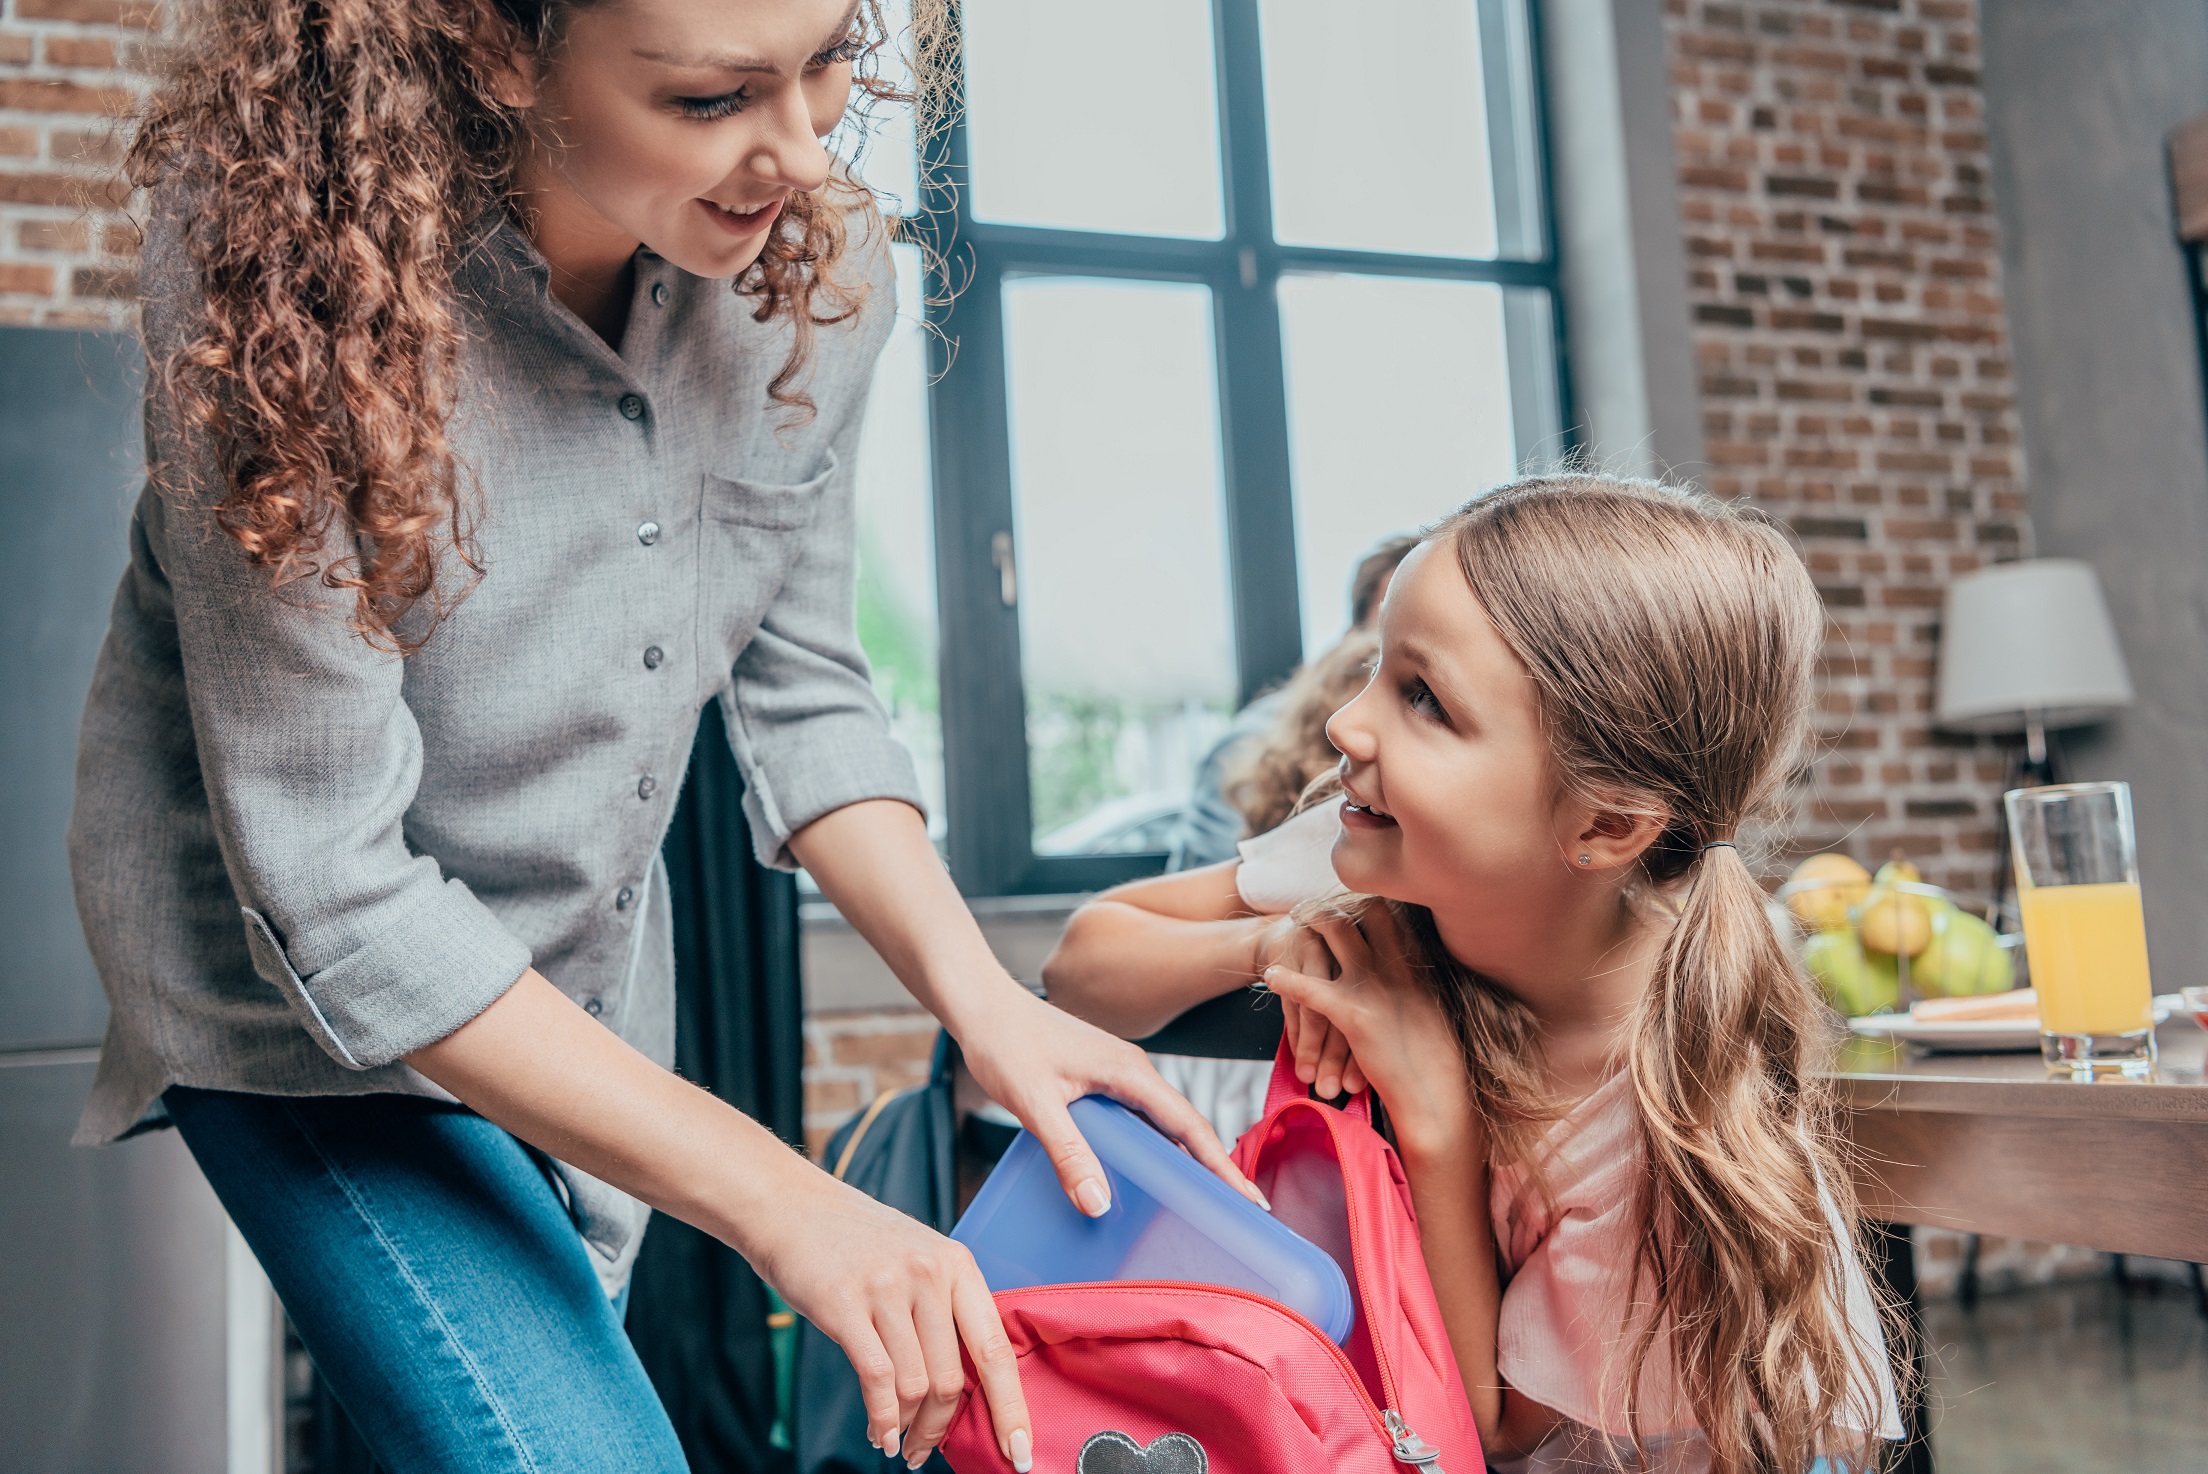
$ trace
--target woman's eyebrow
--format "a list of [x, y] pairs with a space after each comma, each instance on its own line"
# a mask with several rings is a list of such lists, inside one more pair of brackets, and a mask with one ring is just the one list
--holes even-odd
[[[683, 68], [720, 70], [728, 72], [782, 74], [782, 69], [771, 62], [733, 52], [681, 53], [638, 46], [631, 53], [638, 58], [657, 61]], [[815, 55], [834, 46], [839, 39], [848, 33], [858, 14], [860, 0], [854, 0], [828, 38], [811, 53]]]

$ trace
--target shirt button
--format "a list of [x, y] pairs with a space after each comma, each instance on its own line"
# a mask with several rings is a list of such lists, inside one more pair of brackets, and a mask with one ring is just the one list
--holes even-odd
[[647, 774], [639, 779], [636, 788], [637, 795], [641, 799], [648, 799], [657, 789], [657, 780], [653, 775]]
[[584, 1005], [586, 1012], [595, 1017], [601, 1015], [603, 1011], [603, 1005], [600, 999], [592, 996]]
[[623, 417], [632, 421], [640, 420], [643, 416], [645, 409], [644, 401], [638, 396], [633, 394], [625, 394], [618, 402], [618, 408]]
[[655, 670], [661, 666], [665, 657], [663, 649], [655, 644], [646, 647], [642, 655], [643, 663], [647, 669]]
[[617, 892], [614, 903], [617, 910], [626, 910], [631, 906], [635, 898], [634, 888], [624, 886]]
[[665, 283], [654, 283], [651, 292], [652, 302], [657, 306], [665, 306], [669, 298], [669, 290]]
[[659, 541], [662, 529], [657, 522], [647, 520], [638, 526], [636, 535], [640, 543], [647, 547], [653, 546]]

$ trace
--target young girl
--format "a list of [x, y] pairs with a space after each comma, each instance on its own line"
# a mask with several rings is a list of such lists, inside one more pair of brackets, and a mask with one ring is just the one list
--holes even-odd
[[1244, 848], [1240, 862], [1120, 888], [1081, 911], [1045, 972], [1052, 999], [1114, 1029], [1140, 1033], [1196, 1001], [1260, 980], [1284, 998], [1300, 1075], [1325, 1097], [1369, 1083], [1382, 1100], [1412, 1188], [1426, 1258], [1491, 1464], [1503, 1470], [1805, 1471], [1820, 1456], [1867, 1468], [1876, 1439], [1902, 1435], [1878, 1311], [1851, 1237], [1852, 1196], [1819, 1066], [1829, 1037], [1823, 1004], [1773, 932], [1735, 837], [1778, 791], [1801, 753], [1823, 613], [1802, 565], [1776, 530], [1709, 498], [1595, 475], [1523, 480], [1472, 502], [1435, 528], [1398, 573], [1382, 619], [1382, 659], [1369, 686], [1332, 718], [1341, 792]]

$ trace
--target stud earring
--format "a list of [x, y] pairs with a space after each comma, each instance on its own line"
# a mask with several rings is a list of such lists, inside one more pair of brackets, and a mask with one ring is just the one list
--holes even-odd
[[1587, 866], [1591, 864], [1592, 855], [1586, 854], [1582, 854], [1577, 857], [1577, 863], [1582, 866]]

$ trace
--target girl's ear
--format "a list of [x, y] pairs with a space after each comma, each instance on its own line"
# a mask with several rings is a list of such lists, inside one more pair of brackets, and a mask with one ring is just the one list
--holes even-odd
[[1633, 865], [1662, 834], [1669, 822], [1669, 814], [1659, 809], [1652, 811], [1590, 806], [1578, 808], [1576, 832], [1569, 835], [1567, 863], [1574, 869], [1589, 872], [1612, 872]]

